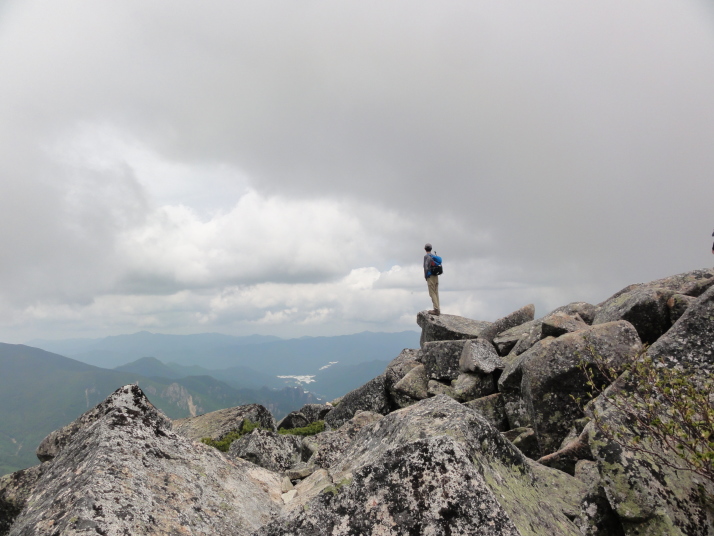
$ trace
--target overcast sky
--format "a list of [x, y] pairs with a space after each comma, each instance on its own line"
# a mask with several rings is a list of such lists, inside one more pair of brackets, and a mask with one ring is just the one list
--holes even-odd
[[272, 334], [285, 337], [415, 329], [415, 313], [431, 306], [421, 268], [424, 242], [430, 241], [446, 263], [440, 286], [443, 312], [492, 321], [527, 303], [535, 303], [538, 316], [570, 301], [600, 302], [626, 285], [713, 265], [710, 236], [714, 221], [714, 11], [706, 0], [416, 1], [295, 1], [9, 0], [0, 3], [0, 341], [18, 343], [34, 338], [97, 337], [146, 330], [164, 333]]

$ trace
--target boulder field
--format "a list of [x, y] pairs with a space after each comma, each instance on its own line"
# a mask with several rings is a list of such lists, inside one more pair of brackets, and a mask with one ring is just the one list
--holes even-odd
[[[306, 406], [277, 422], [265, 408], [252, 404], [172, 422], [151, 404], [138, 385], [126, 385], [72, 423], [50, 434], [36, 449], [41, 464], [0, 478], [0, 536], [121, 535], [361, 535], [608, 536], [661, 535], [714, 536], [714, 483], [690, 471], [671, 468], [611, 440], [592, 420], [593, 408], [603, 407], [602, 419], [632, 435], [642, 432], [604, 403], [604, 397], [632, 387], [626, 373], [595, 399], [584, 370], [593, 370], [595, 355], [617, 371], [648, 347], [649, 355], [672, 367], [687, 366], [703, 379], [714, 373], [714, 270], [698, 270], [647, 283], [631, 285], [600, 304], [570, 303], [536, 319], [532, 304], [493, 322], [419, 312], [416, 320], [422, 331], [420, 349], [406, 349], [389, 364], [383, 374], [330, 404]], [[206, 436], [217, 442], [251, 422], [260, 426], [236, 439], [224, 453], [199, 441]], [[277, 434], [319, 421], [326, 423], [323, 432], [308, 436]]]

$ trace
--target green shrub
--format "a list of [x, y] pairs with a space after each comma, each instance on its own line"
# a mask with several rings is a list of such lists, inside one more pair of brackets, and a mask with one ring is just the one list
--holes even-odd
[[202, 438], [201, 442], [217, 449], [223, 452], [227, 452], [229, 449], [232, 442], [249, 433], [256, 429], [263, 429], [259, 423], [255, 423], [246, 418], [241, 427], [240, 431], [235, 431], [231, 432], [219, 440], [214, 440], [209, 437]]
[[[624, 366], [625, 372], [621, 380], [625, 388], [615, 389], [602, 396], [593, 405], [592, 418], [597, 429], [606, 437], [626, 449], [639, 452], [656, 461], [677, 470], [691, 471], [714, 483], [714, 374], [700, 370], [694, 371], [679, 366], [671, 367], [663, 360], [654, 360], [648, 356], [645, 350]], [[581, 367], [588, 379], [588, 384], [594, 397], [602, 394], [607, 385], [615, 381], [620, 372], [610, 366], [590, 347], [590, 364], [581, 358]], [[603, 412], [614, 412], [616, 420], [605, 420]]]
[[282, 429], [277, 432], [280, 434], [286, 434], [304, 436], [308, 436], [315, 435], [325, 430], [325, 425], [324, 421], [316, 421], [304, 427], [297, 428], [291, 429]]

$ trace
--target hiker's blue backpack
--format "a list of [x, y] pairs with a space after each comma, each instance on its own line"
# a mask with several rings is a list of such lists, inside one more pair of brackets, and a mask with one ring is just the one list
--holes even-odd
[[442, 258], [440, 257], [434, 251], [434, 254], [430, 254], [432, 260], [430, 269], [431, 275], [442, 275], [443, 273]]

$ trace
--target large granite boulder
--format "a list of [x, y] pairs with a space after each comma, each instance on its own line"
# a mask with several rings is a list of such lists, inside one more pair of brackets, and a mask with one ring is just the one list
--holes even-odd
[[667, 277], [639, 285], [632, 286], [644, 286], [652, 288], [658, 288], [670, 290], [675, 292], [692, 296], [699, 296], [711, 286], [714, 284], [714, 269], [711, 268], [707, 269], [698, 269], [683, 273]]
[[394, 412], [361, 430], [343, 456], [329, 471], [333, 484], [301, 508], [293, 510], [286, 516], [271, 523], [256, 533], [261, 536], [357, 534], [503, 535], [557, 534], [562, 536], [577, 535], [579, 531], [572, 521], [578, 514], [585, 485], [570, 475], [530, 462], [477, 413], [446, 397], [435, 397]]
[[455, 340], [453, 341], [445, 341], [429, 342], [425, 343], [422, 349], [422, 362], [425, 367], [425, 371], [428, 378], [439, 381], [449, 381], [457, 379], [461, 372], [460, 365], [460, 359], [467, 341], [465, 340]]
[[537, 319], [511, 328], [502, 332], [493, 339], [493, 344], [498, 352], [499, 356], [504, 356], [510, 353], [521, 339], [528, 333], [535, 324], [539, 322]]
[[426, 374], [426, 370], [423, 364], [412, 369], [400, 380], [394, 385], [390, 391], [393, 403], [398, 407], [406, 407], [428, 397], [428, 385], [429, 379]]
[[420, 341], [421, 347], [425, 343], [434, 341], [455, 340], [474, 339], [478, 337], [482, 330], [489, 326], [491, 322], [479, 321], [458, 316], [442, 314], [438, 316], [430, 315], [424, 310], [417, 315], [417, 323], [422, 329]]
[[176, 420], [173, 424], [173, 428], [177, 433], [195, 441], [205, 438], [210, 438], [217, 441], [223, 438], [231, 432], [240, 432], [245, 421], [259, 424], [261, 428], [276, 431], [276, 422], [269, 410], [258, 404], [251, 404], [216, 411], [199, 416]]
[[[42, 441], [36, 450], [36, 455], [40, 461], [45, 462], [52, 460], [60, 453], [65, 446], [73, 440], [74, 436], [83, 429], [91, 425], [108, 413], [115, 411], [118, 403], [123, 408], [126, 403], [126, 397], [133, 393], [137, 398], [137, 404], [143, 403], [142, 397], [145, 395], [139, 390], [127, 390], [127, 394], [123, 396], [118, 396], [119, 391], [98, 404], [93, 408], [86, 412], [69, 424], [48, 434]], [[166, 422], [170, 422], [163, 414], [162, 417]]]
[[581, 367], [585, 364], [591, 367], [597, 358], [615, 369], [620, 368], [634, 357], [642, 348], [641, 342], [632, 325], [624, 321], [598, 325], [554, 339], [540, 352], [535, 352], [522, 363], [521, 394], [537, 437], [541, 455], [546, 455], [557, 450], [576, 420], [584, 416], [580, 406], [592, 398], [591, 388], [587, 384], [588, 379]]
[[495, 337], [507, 330], [524, 324], [531, 321], [535, 318], [535, 305], [531, 304], [522, 307], [516, 311], [497, 320], [492, 324], [482, 330], [479, 334], [479, 338], [492, 343]]
[[671, 290], [660, 288], [653, 288], [646, 286], [639, 286], [628, 291], [621, 293], [603, 303], [592, 324], [600, 324], [620, 320], [625, 320], [631, 323], [637, 331], [643, 343], [652, 344], [671, 327], [670, 317], [667, 302], [675, 292]]
[[9, 531], [15, 519], [26, 506], [28, 498], [34, 489], [38, 481], [45, 471], [49, 466], [49, 464], [43, 464], [22, 470], [0, 477], [0, 536], [5, 536]]
[[334, 408], [330, 405], [326, 404], [307, 404], [300, 408], [297, 412], [301, 414], [307, 419], [308, 423], [318, 422], [316, 421], [324, 420], [325, 416]]
[[[600, 398], [614, 396], [622, 389], [630, 389], [627, 379], [620, 379], [595, 401], [601, 411], [601, 423], [621, 434], [616, 441], [592, 423], [585, 427], [591, 452], [597, 463], [602, 485], [611, 508], [616, 514], [627, 535], [643, 534], [668, 534], [694, 536], [708, 536], [714, 533], [714, 522], [711, 500], [714, 495], [714, 482], [685, 470], [677, 470], [642, 452], [625, 448], [635, 436], [646, 437], [647, 431], [634, 420], [612, 406], [600, 402]], [[647, 446], [675, 463], [678, 458], [675, 452], [667, 452], [657, 445], [651, 443]]]
[[154, 408], [136, 385], [129, 385], [114, 392], [105, 403], [106, 411], [89, 425], [78, 426], [42, 474], [9, 532], [10, 536], [21, 536], [39, 534], [71, 536], [83, 534], [184, 534], [249, 535], [278, 514], [282, 506], [280, 480], [279, 476], [247, 462], [239, 461], [231, 463], [216, 449], [189, 440], [173, 432], [170, 421]]
[[477, 372], [483, 374], [491, 374], [497, 369], [503, 369], [505, 365], [504, 361], [500, 358], [493, 344], [485, 340], [479, 339], [467, 341], [464, 345], [459, 361], [459, 370], [463, 372]]
[[338, 428], [353, 417], [359, 411], [368, 411], [384, 415], [388, 413], [391, 409], [391, 403], [386, 386], [386, 376], [383, 374], [360, 387], [346, 394], [341, 400], [338, 406], [325, 416], [325, 424], [330, 428], [334, 429]]
[[395, 409], [408, 405], [412, 402], [407, 395], [406, 399], [402, 393], [394, 388], [408, 374], [414, 369], [421, 366], [421, 350], [409, 349], [404, 349], [399, 356], [390, 362], [385, 371], [385, 383], [391, 402], [392, 408]]
[[268, 430], [256, 429], [231, 443], [227, 455], [229, 459], [241, 458], [269, 470], [281, 473], [301, 462], [302, 444], [302, 438], [296, 435], [284, 434], [279, 434]]
[[380, 414], [367, 411], [358, 411], [355, 416], [336, 430], [322, 432], [314, 436], [305, 437], [302, 441], [302, 445], [305, 461], [323, 469], [328, 469], [343, 455], [359, 431], [366, 426], [383, 418]]
[[294, 411], [289, 413], [282, 419], [278, 422], [276, 426], [277, 430], [290, 429], [300, 428], [308, 426], [310, 422], [300, 411]]
[[[507, 348], [512, 354], [520, 355], [529, 349], [540, 340], [548, 336], [558, 336], [565, 332], [571, 332], [575, 329], [558, 330], [553, 333], [549, 333], [549, 326], [543, 331], [543, 323], [546, 319], [551, 320], [562, 315], [579, 318], [586, 324], [591, 325], [600, 307], [584, 302], [573, 302], [564, 306], [558, 307], [545, 316], [504, 332], [493, 340], [499, 350], [500, 355], [504, 355]], [[512, 339], [516, 339], [515, 344]]]
[[509, 429], [508, 421], [502, 397], [500, 393], [493, 393], [493, 394], [463, 403], [467, 407], [479, 413], [496, 429], [503, 432]]
[[585, 329], [589, 327], [578, 314], [570, 315], [563, 312], [556, 312], [549, 315], [542, 320], [541, 327], [542, 338], [550, 336], [554, 337], [558, 337], [567, 333], [571, 333]]
[[712, 286], [694, 302], [687, 309], [667, 333], [648, 349], [648, 355], [654, 359], [663, 359], [672, 366], [679, 365], [687, 366], [692, 369], [711, 373], [714, 369], [714, 286]]
[[535, 308], [534, 304], [529, 304], [513, 312], [506, 316], [499, 319], [481, 331], [479, 338], [492, 343], [495, 337], [507, 330], [512, 328], [534, 320]]

